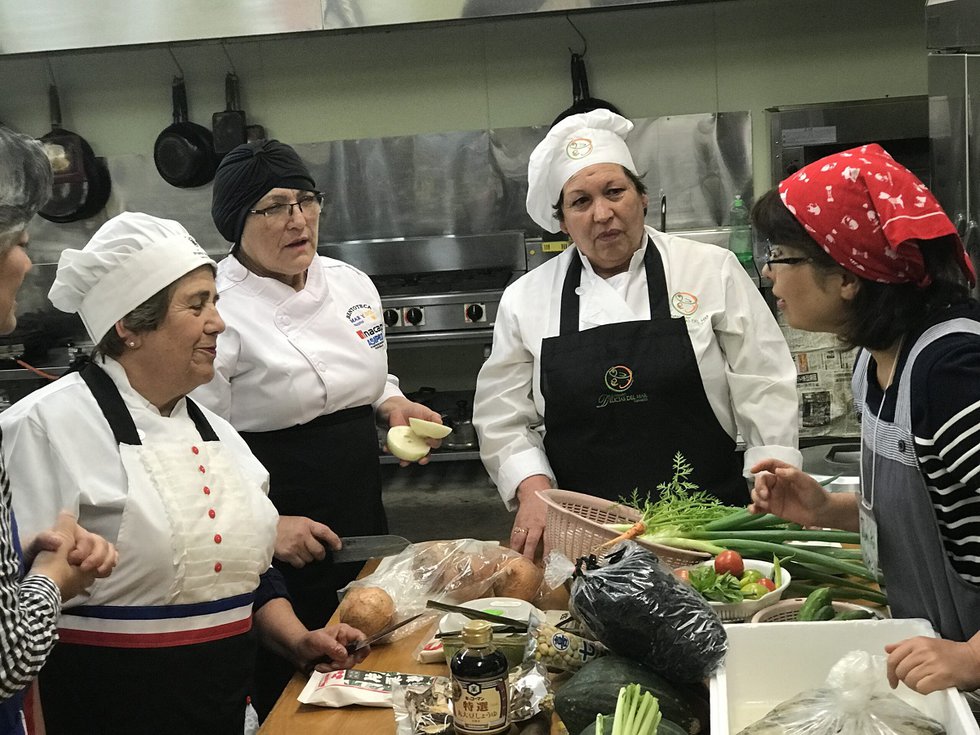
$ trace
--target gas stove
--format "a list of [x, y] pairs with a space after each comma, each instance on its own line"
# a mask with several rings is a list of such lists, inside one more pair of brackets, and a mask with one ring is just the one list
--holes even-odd
[[484, 235], [446, 236], [368, 240], [321, 245], [318, 252], [354, 265], [370, 276], [381, 296], [387, 339], [390, 345], [438, 341], [488, 341], [491, 337], [500, 298], [506, 286], [527, 271], [527, 258], [523, 232], [504, 232]]

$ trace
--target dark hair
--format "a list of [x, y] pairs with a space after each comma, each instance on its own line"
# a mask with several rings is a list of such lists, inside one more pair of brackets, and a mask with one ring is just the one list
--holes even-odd
[[[166, 317], [169, 307], [177, 286], [177, 280], [152, 296], [135, 308], [122, 318], [123, 325], [128, 329], [136, 333], [144, 333], [154, 331], [160, 327]], [[108, 357], [117, 358], [126, 351], [126, 343], [113, 326], [103, 337], [95, 348], [92, 354], [101, 354]]]
[[[622, 170], [627, 177], [633, 184], [637, 192], [641, 196], [647, 193], [647, 188], [641, 177], [636, 174], [624, 166], [622, 166]], [[559, 195], [558, 201], [553, 206], [554, 213], [559, 222], [563, 222], [564, 215], [562, 208], [563, 190]], [[646, 214], [646, 207], [643, 212]]]
[[[885, 349], [899, 340], [902, 335], [913, 330], [942, 309], [969, 300], [969, 288], [956, 257], [955, 240], [950, 236], [927, 241], [921, 249], [926, 270], [933, 282], [922, 288], [910, 283], [894, 284], [880, 283], [857, 276], [861, 282], [857, 295], [848, 305], [848, 313], [838, 336], [848, 345], [874, 349]], [[751, 220], [758, 233], [774, 244], [784, 245], [799, 249], [811, 262], [821, 281], [831, 275], [849, 272], [822, 249], [790, 212], [782, 201], [776, 188], [761, 196], [752, 209]]]

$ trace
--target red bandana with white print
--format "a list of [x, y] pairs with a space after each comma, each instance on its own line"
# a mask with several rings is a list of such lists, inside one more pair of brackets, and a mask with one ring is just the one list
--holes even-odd
[[865, 279], [883, 283], [912, 283], [922, 288], [930, 283], [920, 248], [933, 246], [929, 241], [943, 238], [940, 242], [955, 248], [960, 266], [972, 286], [976, 281], [976, 274], [953, 224], [933, 195], [915, 175], [896, 161], [878, 144], [869, 144], [826, 157], [806, 166], [779, 184], [779, 191], [783, 202], [812, 238], [840, 265]]

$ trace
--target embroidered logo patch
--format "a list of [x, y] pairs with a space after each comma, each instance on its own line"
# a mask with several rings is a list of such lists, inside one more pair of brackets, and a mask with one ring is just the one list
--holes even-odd
[[566, 146], [565, 152], [568, 157], [575, 160], [584, 158], [591, 154], [593, 150], [593, 144], [590, 138], [577, 138], [570, 141]]
[[647, 393], [628, 393], [634, 384], [634, 374], [631, 368], [624, 365], [615, 365], [606, 370], [603, 378], [604, 386], [609, 392], [599, 394], [596, 404], [596, 408], [603, 408], [612, 404], [623, 403], [640, 403], [648, 401]]
[[365, 341], [373, 349], [380, 349], [384, 347], [385, 341], [384, 324], [379, 318], [378, 313], [371, 305], [362, 303], [353, 305], [347, 310], [345, 315], [348, 320], [355, 328], [355, 332], [359, 338]]
[[685, 316], [692, 316], [698, 309], [699, 304], [696, 296], [687, 292], [675, 292], [671, 298], [671, 303], [674, 309], [679, 313]]

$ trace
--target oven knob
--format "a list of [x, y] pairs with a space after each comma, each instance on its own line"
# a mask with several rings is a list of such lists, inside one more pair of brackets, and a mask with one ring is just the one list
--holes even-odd
[[405, 321], [412, 325], [417, 325], [421, 323], [423, 318], [423, 313], [421, 309], [417, 307], [411, 307], [405, 310]]
[[393, 309], [387, 308], [383, 310], [383, 318], [385, 323], [387, 327], [392, 327], [397, 325], [399, 320], [399, 315], [397, 311]]
[[465, 314], [468, 321], [473, 322], [478, 322], [482, 320], [484, 315], [484, 309], [483, 305], [474, 303], [475, 304], [469, 304], [465, 309]]

